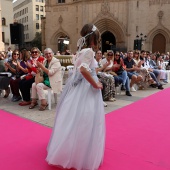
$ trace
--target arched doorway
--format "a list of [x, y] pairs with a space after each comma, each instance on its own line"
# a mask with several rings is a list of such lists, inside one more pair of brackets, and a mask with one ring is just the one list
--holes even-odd
[[166, 47], [166, 40], [164, 36], [160, 33], [158, 34], [153, 38], [152, 49], [153, 54], [154, 52], [158, 52], [159, 51], [161, 53], [165, 53]]
[[115, 48], [116, 50], [116, 41], [115, 37], [111, 32], [107, 31], [105, 32], [101, 35], [102, 40], [101, 49], [103, 53], [106, 52], [108, 51], [106, 50], [113, 50], [113, 52]]
[[69, 44], [70, 40], [68, 36], [60, 36], [58, 39], [58, 43], [57, 41], [58, 47], [58, 51], [62, 54], [64, 54], [66, 51], [67, 50], [69, 49]]

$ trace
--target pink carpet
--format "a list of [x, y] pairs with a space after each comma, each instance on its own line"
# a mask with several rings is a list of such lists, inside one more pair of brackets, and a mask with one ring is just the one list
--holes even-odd
[[[141, 100], [123, 108], [106, 115], [106, 124], [107, 128], [106, 141], [106, 147], [104, 161], [99, 170], [170, 170], [170, 105], [169, 101], [170, 91], [170, 87], [149, 97]], [[45, 161], [46, 153], [46, 147], [51, 133], [51, 129], [30, 121], [0, 110], [0, 170], [58, 170], [54, 167], [50, 167]]]

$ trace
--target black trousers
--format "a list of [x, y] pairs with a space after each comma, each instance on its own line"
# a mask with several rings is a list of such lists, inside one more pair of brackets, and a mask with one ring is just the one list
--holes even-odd
[[10, 79], [10, 77], [0, 76], [0, 89], [6, 89], [4, 90], [8, 89], [11, 77]]
[[34, 84], [35, 78], [34, 77], [28, 80], [24, 79], [22, 79], [19, 83], [19, 88], [21, 92], [23, 100], [28, 102], [29, 100], [30, 102], [31, 98], [30, 90], [32, 87], [33, 82]]

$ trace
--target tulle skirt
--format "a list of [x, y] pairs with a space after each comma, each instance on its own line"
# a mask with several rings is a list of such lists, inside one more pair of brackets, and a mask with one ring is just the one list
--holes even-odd
[[[103, 159], [104, 152], [105, 138], [105, 120], [103, 102], [101, 92], [101, 90], [95, 89], [83, 78], [76, 82], [70, 78], [66, 85], [64, 90], [61, 96], [60, 101], [57, 106], [56, 116], [52, 134], [47, 150], [48, 154], [46, 160], [50, 165], [60, 166], [64, 168], [74, 168], [78, 170], [97, 170], [101, 164]], [[92, 75], [97, 82], [97, 75]]]

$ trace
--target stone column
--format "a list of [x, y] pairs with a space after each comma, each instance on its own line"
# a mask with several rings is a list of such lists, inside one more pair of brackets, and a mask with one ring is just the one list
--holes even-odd
[[[0, 24], [0, 51], [4, 51], [5, 50], [4, 47], [4, 43], [2, 41], [2, 23], [1, 21]], [[1, 1], [0, 3], [0, 18], [2, 22], [1, 14]]]

